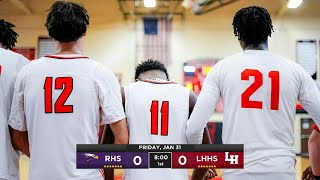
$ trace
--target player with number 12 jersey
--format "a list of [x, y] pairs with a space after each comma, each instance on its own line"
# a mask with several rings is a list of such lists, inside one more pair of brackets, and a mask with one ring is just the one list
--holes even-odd
[[24, 67], [18, 75], [15, 86], [10, 118], [9, 125], [18, 133], [27, 131], [30, 150], [30, 157], [29, 180], [75, 180], [82, 179], [99, 180], [103, 179], [98, 169], [76, 169], [76, 144], [98, 144], [98, 132], [100, 124], [110, 124], [118, 142], [127, 144], [128, 140], [126, 122], [121, 100], [120, 85], [114, 74], [109, 70], [105, 69], [102, 65], [85, 56], [81, 55], [82, 49], [82, 38], [89, 23], [89, 18], [87, 12], [82, 5], [76, 3], [64, 1], [57, 1], [51, 6], [46, 23], [50, 35], [58, 41], [58, 52], [54, 55], [46, 56], [33, 61]]
[[[54, 56], [46, 56], [30, 63], [22, 69], [17, 78], [15, 89], [10, 121], [9, 122], [10, 126], [15, 129], [20, 131], [24, 131], [28, 130], [30, 147], [31, 160], [29, 178], [34, 179], [37, 177], [45, 177], [52, 172], [57, 172], [51, 177], [60, 178], [66, 178], [70, 179], [78, 177], [85, 177], [95, 179], [99, 179], [101, 176], [98, 170], [76, 170], [76, 144], [98, 144], [98, 129], [100, 124], [109, 124], [125, 118], [121, 102], [120, 87], [116, 78], [112, 72], [103, 68], [100, 64], [87, 57], [76, 55], [56, 55]], [[102, 114], [102, 121], [100, 121], [100, 106]]]

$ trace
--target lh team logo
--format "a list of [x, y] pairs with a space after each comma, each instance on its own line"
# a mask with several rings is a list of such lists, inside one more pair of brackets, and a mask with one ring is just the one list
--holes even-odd
[[239, 155], [229, 155], [229, 152], [225, 152], [225, 160], [226, 162], [230, 162], [230, 164], [239, 164], [238, 161]]
[[99, 158], [100, 157], [96, 155], [91, 153], [84, 153], [83, 155], [85, 158], [87, 162], [89, 162], [93, 160], [98, 160]]

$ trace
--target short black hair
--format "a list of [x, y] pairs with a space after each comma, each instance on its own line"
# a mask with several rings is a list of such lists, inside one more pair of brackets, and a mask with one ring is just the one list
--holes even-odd
[[17, 41], [18, 34], [11, 28], [16, 27], [12, 23], [4, 21], [4, 19], [0, 19], [0, 42], [3, 46], [6, 49], [10, 49], [14, 48]]
[[169, 80], [169, 76], [166, 68], [160, 61], [151, 59], [147, 59], [149, 60], [143, 62], [137, 66], [135, 70], [136, 70], [135, 73], [135, 80], [137, 80], [139, 78], [140, 74], [148, 71], [154, 70], [158, 70], [164, 72], [166, 74], [167, 80]]
[[233, 24], [234, 32], [235, 36], [238, 36], [238, 39], [243, 41], [248, 44], [258, 44], [267, 40], [268, 36], [272, 37], [271, 36], [273, 29], [272, 21], [270, 15], [266, 9], [262, 7], [254, 6], [250, 6], [252, 7], [247, 7], [242, 9], [238, 11], [234, 17], [232, 26]]
[[89, 16], [87, 10], [80, 4], [72, 2], [62, 1], [57, 1], [50, 7], [49, 11], [45, 25], [47, 28], [50, 37], [60, 42], [68, 42], [75, 41], [82, 37], [84, 33], [86, 33], [89, 22]]

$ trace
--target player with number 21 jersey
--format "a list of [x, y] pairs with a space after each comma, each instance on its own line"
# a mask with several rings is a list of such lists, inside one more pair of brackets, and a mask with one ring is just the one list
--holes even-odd
[[[320, 112], [318, 104], [320, 104], [320, 94], [310, 75], [306, 73], [304, 69], [295, 63], [291, 61], [267, 51], [255, 50], [245, 50], [244, 52], [234, 55], [223, 60], [213, 67], [206, 79], [194, 110], [188, 123], [187, 130], [188, 143], [200, 143], [202, 138], [202, 131], [196, 132], [206, 125], [208, 118], [212, 115], [221, 95], [223, 99], [224, 107], [223, 134], [222, 136], [224, 144], [245, 144], [245, 170], [256, 163], [277, 157], [290, 157], [293, 162], [295, 157], [294, 144], [294, 124], [296, 103], [298, 99], [304, 107], [314, 119], [316, 123], [320, 125]], [[281, 171], [285, 167], [269, 166], [270, 173]], [[252, 168], [251, 172], [259, 172], [260, 168]], [[226, 170], [226, 172], [231, 172], [236, 170]], [[284, 163], [285, 164], [293, 164], [293, 163]]]
[[202, 138], [202, 129], [206, 124], [209, 117], [213, 114], [220, 97], [222, 97], [224, 106], [222, 139], [224, 144], [244, 144], [245, 168], [241, 170], [228, 169], [224, 171], [223, 180], [230, 180], [237, 179], [241, 180], [262, 179], [280, 179], [291, 180], [296, 179], [296, 175], [294, 166], [295, 162], [294, 137], [294, 124], [296, 109], [296, 103], [299, 100], [303, 107], [313, 118], [316, 124], [320, 126], [320, 93], [310, 75], [299, 65], [285, 58], [268, 51], [268, 38], [273, 31], [272, 21], [267, 10], [263, 7], [251, 6], [239, 10], [236, 14], [233, 21], [234, 32], [238, 39], [243, 50], [244, 51], [226, 58], [215, 65], [211, 70], [205, 80], [200, 94], [194, 110], [187, 124], [187, 135], [188, 143], [200, 143]]

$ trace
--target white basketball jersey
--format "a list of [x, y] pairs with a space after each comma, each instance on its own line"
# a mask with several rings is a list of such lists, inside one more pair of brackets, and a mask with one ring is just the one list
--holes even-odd
[[[222, 136], [224, 144], [244, 144], [245, 152], [245, 167], [250, 166], [262, 161], [276, 157], [284, 157], [295, 158], [294, 143], [294, 124], [296, 108], [296, 104], [298, 100], [313, 118], [318, 125], [320, 125], [320, 93], [310, 75], [299, 65], [291, 61], [267, 51], [255, 50], [247, 50], [243, 52], [227, 58], [223, 60], [213, 67], [205, 80], [203, 87], [187, 126], [187, 134], [188, 142], [195, 143], [201, 143], [203, 129], [216, 106], [220, 97], [222, 97], [224, 106], [223, 121], [223, 131]], [[251, 168], [253, 172], [291, 172], [295, 169], [286, 169], [287, 165], [284, 165], [282, 169], [272, 167], [262, 168]], [[232, 169], [225, 172], [233, 171]]]
[[19, 54], [17, 54], [11, 51], [0, 48], [0, 179], [19, 179], [19, 157], [18, 152], [13, 149], [12, 146], [8, 126], [8, 120], [12, 101], [14, 84], [18, 73], [23, 66], [29, 62], [26, 58]]
[[[75, 55], [61, 55], [59, 56], [50, 56], [41, 58], [30, 63], [22, 69], [17, 78], [15, 88], [11, 114], [9, 124], [14, 128], [21, 131], [28, 130], [31, 156], [29, 174], [29, 180], [61, 180], [66, 179], [70, 180], [75, 179], [103, 179], [98, 169], [88, 170], [76, 169], [76, 144], [98, 144], [98, 129], [100, 124], [109, 124], [125, 118], [121, 101], [120, 86], [116, 78], [112, 72], [104, 69], [102, 65], [86, 57]], [[100, 113], [103, 119], [100, 121]], [[101, 107], [101, 114], [99, 110]]]
[[[130, 135], [129, 144], [186, 144], [187, 142], [185, 133], [187, 120], [189, 115], [189, 89], [186, 88], [177, 84], [155, 81], [140, 81], [130, 84], [124, 88], [125, 92], [125, 110], [127, 117]], [[126, 169], [124, 180], [147, 180], [151, 179], [156, 180], [171, 179], [180, 180], [184, 180], [188, 179], [187, 170], [183, 169], [176, 170], [172, 169], [147, 169], [149, 170]]]

